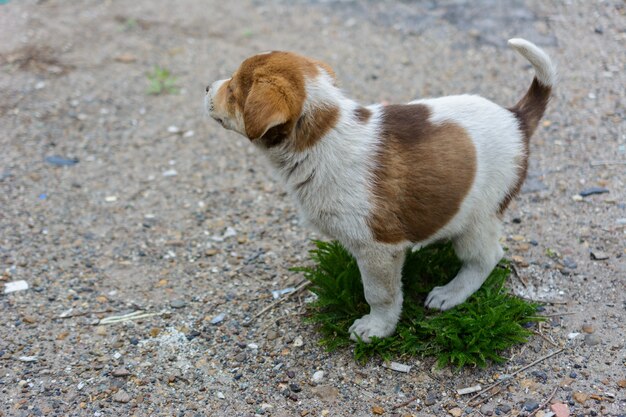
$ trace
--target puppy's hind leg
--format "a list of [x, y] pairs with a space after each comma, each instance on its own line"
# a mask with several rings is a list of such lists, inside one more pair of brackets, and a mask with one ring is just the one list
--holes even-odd
[[499, 243], [500, 228], [501, 224], [497, 216], [472, 224], [471, 228], [454, 240], [453, 244], [456, 254], [463, 262], [463, 266], [454, 279], [445, 286], [435, 287], [429, 294], [426, 300], [426, 306], [433, 309], [448, 310], [462, 303], [470, 296], [479, 289], [503, 255], [503, 251]]
[[405, 248], [391, 247], [379, 245], [373, 245], [354, 251], [361, 274], [365, 297], [370, 307], [370, 313], [355, 321], [349, 330], [351, 339], [357, 341], [359, 337], [366, 342], [370, 342], [372, 336], [387, 337], [394, 332], [401, 312], [403, 299], [401, 285], [401, 274], [405, 256]]

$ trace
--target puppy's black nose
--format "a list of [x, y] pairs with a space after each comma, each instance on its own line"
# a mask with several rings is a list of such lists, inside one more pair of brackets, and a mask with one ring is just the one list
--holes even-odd
[[210, 88], [210, 85], [207, 86], [205, 91], [208, 92], [209, 92]]

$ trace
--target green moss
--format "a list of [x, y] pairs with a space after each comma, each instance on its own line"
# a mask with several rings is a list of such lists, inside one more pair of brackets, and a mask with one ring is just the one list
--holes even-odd
[[403, 310], [395, 335], [382, 339], [376, 338], [370, 343], [354, 342], [349, 339], [348, 329], [354, 320], [369, 312], [369, 308], [365, 300], [359, 271], [355, 260], [339, 243], [315, 241], [316, 248], [310, 252], [314, 266], [294, 269], [303, 273], [311, 283], [310, 290], [318, 296], [317, 300], [309, 305], [308, 321], [317, 325], [322, 335], [321, 344], [331, 351], [340, 348], [354, 345], [354, 357], [361, 363], [377, 355], [385, 360], [410, 356], [436, 356], [439, 366], [453, 365], [459, 367], [468, 365], [485, 367], [489, 361], [500, 362], [505, 360], [501, 353], [513, 345], [526, 342], [532, 332], [525, 328], [524, 324], [541, 320], [536, 314], [537, 305], [507, 294], [504, 283], [511, 270], [504, 264], [499, 266], [492, 272], [482, 288], [461, 305], [444, 312], [428, 311], [424, 306], [425, 297], [433, 287], [447, 283], [455, 276], [461, 265], [450, 244], [431, 245], [416, 252], [409, 252], [403, 270], [403, 285], [404, 299]]

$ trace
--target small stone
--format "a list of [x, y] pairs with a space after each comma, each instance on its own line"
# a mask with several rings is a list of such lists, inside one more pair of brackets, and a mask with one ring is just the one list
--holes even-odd
[[483, 404], [480, 409], [480, 413], [486, 416], [492, 416], [494, 413], [494, 409], [493, 405], [489, 404]]
[[161, 330], [158, 328], [156, 327], [154, 327], [150, 329], [150, 336], [153, 337], [153, 338], [158, 336], [159, 335]]
[[382, 407], [378, 406], [373, 406], [372, 409], [372, 413], [378, 415], [383, 415], [385, 411], [384, 410]]
[[249, 349], [256, 350], [259, 348], [258, 344], [254, 343], [251, 343], [247, 344], [247, 346]]
[[168, 133], [171, 133], [176, 134], [181, 132], [181, 129], [174, 125], [172, 125], [167, 128]]
[[291, 370], [288, 370], [286, 373], [287, 376], [291, 379], [293, 379], [295, 376], [295, 372]]
[[601, 251], [592, 251], [590, 254], [592, 260], [604, 260], [609, 259], [609, 255], [605, 252]]
[[573, 394], [573, 397], [575, 401], [583, 405], [584, 405], [588, 398], [589, 398], [588, 395], [581, 392], [577, 392]]
[[225, 316], [225, 314], [224, 313], [220, 313], [212, 319], [210, 321], [211, 324], [218, 324], [224, 320]]
[[594, 333], [594, 330], [593, 326], [589, 325], [585, 324], [587, 325], [583, 325], [582, 328], [583, 332], [590, 334]]
[[175, 169], [171, 169], [163, 172], [162, 175], [164, 177], [170, 177], [177, 176], [177, 172]]
[[311, 389], [312, 393], [323, 401], [329, 402], [333, 401], [337, 399], [339, 394], [339, 390], [334, 387], [326, 385], [319, 385]]
[[226, 398], [224, 394], [221, 392], [217, 392], [217, 394], [216, 395], [218, 399], [224, 399]]
[[594, 334], [587, 334], [584, 339], [585, 343], [590, 346], [594, 346], [600, 344], [601, 342], [601, 338], [598, 336]]
[[136, 57], [133, 55], [129, 53], [124, 53], [115, 57], [115, 61], [122, 63], [131, 63], [136, 61]]
[[579, 192], [579, 196], [585, 197], [591, 195], [598, 194], [609, 193], [609, 190], [605, 188], [599, 187], [592, 187]]
[[208, 256], [213, 256], [217, 254], [218, 252], [218, 250], [216, 249], [208, 249], [205, 251], [205, 255]]
[[95, 333], [98, 335], [103, 336], [107, 334], [107, 330], [106, 330], [105, 326], [97, 326], [95, 330]]
[[267, 333], [266, 338], [269, 340], [274, 340], [278, 338], [279, 336], [278, 332], [277, 332], [273, 330], [269, 330]]
[[523, 410], [530, 412], [531, 412], [538, 408], [539, 406], [538, 402], [534, 400], [530, 399], [527, 399], [523, 404], [522, 406]]
[[105, 198], [105, 202], [116, 202], [117, 200], [117, 196], [113, 195], [109, 196], [106, 196]]
[[555, 413], [555, 417], [569, 417], [569, 408], [566, 404], [562, 403], [555, 403], [550, 405], [550, 410]]
[[129, 394], [122, 390], [120, 390], [113, 395], [113, 400], [116, 402], [122, 403], [126, 403], [130, 402], [131, 398]]
[[294, 340], [293, 342], [293, 346], [296, 347], [300, 347], [304, 345], [304, 344], [303, 340], [301, 336], [297, 336]]
[[623, 380], [619, 380], [617, 383], [620, 388], [626, 388], [626, 379], [621, 379]]
[[312, 381], [316, 383], [318, 383], [322, 381], [324, 377], [324, 372], [322, 371], [317, 371], [313, 374], [312, 379]]
[[4, 292], [6, 294], [18, 291], [28, 290], [29, 286], [27, 282], [23, 280], [18, 280], [20, 281], [15, 281], [4, 283], [5, 287]]
[[37, 320], [34, 316], [30, 316], [28, 315], [23, 317], [22, 316], [22, 321], [29, 324], [33, 324], [37, 322]]
[[564, 266], [570, 269], [576, 269], [577, 267], [577, 263], [573, 260], [570, 258], [566, 257], [562, 259]]
[[112, 376], [117, 377], [125, 377], [130, 375], [130, 373], [127, 369], [123, 368], [116, 368], [118, 369], [114, 369], [111, 373]]
[[518, 255], [513, 255], [511, 258], [515, 263], [522, 267], [526, 267], [529, 266], [528, 262], [522, 257]]
[[423, 403], [427, 406], [431, 406], [435, 404], [437, 401], [437, 395], [433, 392], [428, 392], [426, 398]]
[[463, 414], [463, 410], [461, 408], [457, 407], [455, 407], [448, 411], [448, 413], [454, 417], [459, 417]]
[[301, 392], [302, 390], [302, 389], [298, 384], [292, 383], [293, 384], [289, 384], [289, 386], [290, 390], [296, 393]]
[[509, 405], [505, 404], [502, 404], [498, 406], [497, 409], [498, 410], [502, 413], [508, 413], [511, 411], [511, 407]]
[[187, 303], [185, 301], [178, 299], [170, 302], [170, 306], [175, 309], [178, 309], [186, 307]]
[[578, 202], [583, 201], [584, 199], [581, 195], [577, 194], [573, 196], [572, 195], [572, 200]]
[[45, 161], [46, 162], [54, 166], [72, 166], [78, 163], [79, 161], [78, 159], [74, 158], [66, 158], [61, 156], [55, 155], [51, 156], [49, 156], [44, 159]]

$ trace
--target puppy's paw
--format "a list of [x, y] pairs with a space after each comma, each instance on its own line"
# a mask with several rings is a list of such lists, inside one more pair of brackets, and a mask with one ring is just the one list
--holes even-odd
[[472, 293], [467, 294], [467, 291], [460, 290], [454, 286], [449, 284], [445, 286], [436, 287], [429, 293], [425, 303], [426, 307], [443, 311], [448, 310], [464, 302]]
[[349, 329], [351, 339], [355, 341], [359, 338], [368, 344], [374, 336], [382, 338], [389, 336], [395, 332], [395, 323], [390, 323], [368, 314], [356, 320]]

